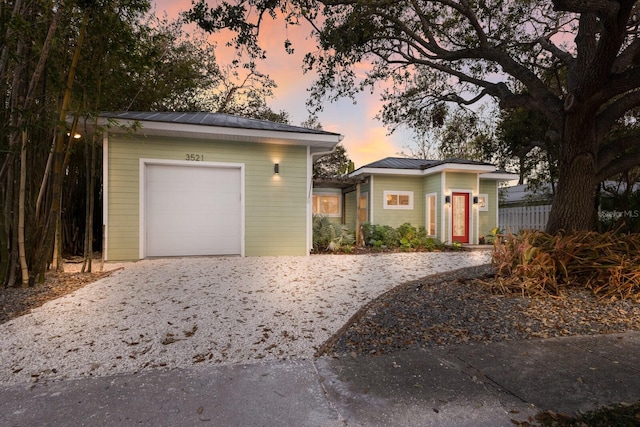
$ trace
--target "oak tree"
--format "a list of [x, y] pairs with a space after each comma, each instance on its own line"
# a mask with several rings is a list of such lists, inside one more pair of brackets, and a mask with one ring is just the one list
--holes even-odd
[[[310, 93], [317, 103], [332, 97], [348, 96], [379, 81], [387, 84], [383, 117], [390, 123], [418, 123], [443, 103], [470, 105], [489, 98], [497, 101], [502, 109], [525, 109], [542, 115], [549, 122], [548, 144], [557, 151], [558, 177], [553, 206], [547, 226], [549, 232], [584, 230], [594, 228], [597, 183], [640, 164], [640, 125], [629, 117], [629, 112], [640, 105], [640, 41], [638, 34], [640, 19], [640, 2], [636, 0], [400, 0], [246, 0], [224, 1], [211, 8], [203, 0], [199, 0], [186, 16], [208, 31], [226, 28], [236, 32], [235, 44], [252, 50], [256, 56], [264, 55], [259, 44], [259, 28], [266, 19], [281, 17], [288, 26], [304, 21], [310, 23], [318, 47], [306, 55], [306, 67], [317, 72], [318, 78]], [[624, 120], [630, 130], [621, 136], [612, 130]], [[361, 63], [370, 65], [365, 77], [361, 79]], [[291, 41], [287, 41], [285, 48], [292, 49]]]

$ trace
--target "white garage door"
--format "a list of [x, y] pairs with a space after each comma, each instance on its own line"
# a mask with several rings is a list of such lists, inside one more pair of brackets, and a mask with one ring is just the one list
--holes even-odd
[[241, 253], [241, 168], [208, 167], [185, 165], [169, 165], [147, 164], [145, 169], [146, 173], [146, 199], [145, 208], [146, 230], [146, 256], [232, 255]]

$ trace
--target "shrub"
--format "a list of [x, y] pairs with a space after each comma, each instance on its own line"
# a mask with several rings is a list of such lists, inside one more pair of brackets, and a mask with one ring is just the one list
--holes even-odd
[[328, 217], [321, 215], [315, 215], [313, 218], [313, 246], [315, 251], [329, 251], [334, 252], [342, 250], [350, 253], [350, 246], [354, 244], [355, 240], [354, 234], [349, 231], [346, 226], [332, 222]]
[[381, 248], [397, 248], [400, 244], [400, 235], [395, 229], [387, 225], [377, 225], [368, 223], [364, 223], [362, 227], [365, 245]]
[[399, 249], [406, 251], [417, 249], [432, 251], [445, 249], [445, 245], [437, 239], [427, 236], [426, 231], [424, 227], [417, 228], [408, 223], [404, 223], [396, 229], [389, 226], [364, 223], [362, 228], [365, 245], [379, 249]]
[[623, 235], [610, 232], [604, 233], [586, 232], [552, 235], [539, 231], [527, 231], [517, 235], [510, 234], [495, 240], [492, 260], [497, 272], [495, 285], [503, 293], [517, 292], [528, 295], [544, 294], [561, 295], [565, 289], [572, 287], [582, 287], [590, 290], [599, 297], [612, 299], [627, 298], [640, 299], [640, 235], [635, 234]]

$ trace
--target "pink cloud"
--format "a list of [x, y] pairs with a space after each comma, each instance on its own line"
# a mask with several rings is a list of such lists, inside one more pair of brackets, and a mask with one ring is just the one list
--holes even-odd
[[[305, 102], [308, 96], [307, 90], [313, 82], [315, 76], [311, 74], [304, 74], [302, 70], [304, 54], [317, 48], [314, 40], [310, 38], [310, 26], [306, 24], [285, 27], [283, 19], [273, 20], [266, 16], [260, 35], [260, 44], [267, 52], [267, 60], [258, 64], [258, 70], [268, 75], [279, 85], [274, 91], [274, 98], [267, 102], [276, 111], [283, 110], [289, 113], [291, 124], [299, 124], [308, 118]], [[384, 157], [396, 155], [405, 143], [400, 136], [386, 136], [387, 131], [375, 117], [381, 106], [378, 94], [367, 93], [358, 95], [356, 106], [349, 100], [342, 100], [336, 103], [327, 103], [319, 115], [319, 119], [325, 130], [339, 133], [345, 136], [343, 143], [350, 157], [358, 167]], [[188, 10], [191, 4], [183, 0], [155, 0], [155, 13], [161, 17], [165, 11], [169, 19], [177, 18], [180, 12]], [[235, 55], [235, 50], [224, 45], [231, 39], [231, 34], [223, 32], [212, 35], [211, 39], [217, 43], [216, 56], [219, 63], [230, 62]], [[294, 54], [286, 54], [284, 47], [285, 39], [291, 40], [294, 50]], [[357, 66], [357, 75], [364, 75], [366, 65]]]

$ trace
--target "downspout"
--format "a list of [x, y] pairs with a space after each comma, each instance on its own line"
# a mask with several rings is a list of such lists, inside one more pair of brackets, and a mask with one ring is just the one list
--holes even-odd
[[[475, 220], [475, 235], [473, 241], [474, 244], [479, 244], [480, 228], [480, 215], [479, 206], [472, 201], [472, 208], [473, 216]], [[478, 197], [480, 193], [480, 173], [476, 173], [476, 185], [475, 196]], [[474, 196], [474, 194], [471, 195]]]
[[109, 183], [109, 136], [108, 131], [104, 131], [102, 136], [103, 140], [103, 163], [102, 167], [103, 171], [102, 181], [103, 213], [102, 236], [102, 257], [101, 262], [103, 266], [105, 261], [109, 261], [109, 233], [108, 235], [109, 227], [109, 190], [110, 192]]

